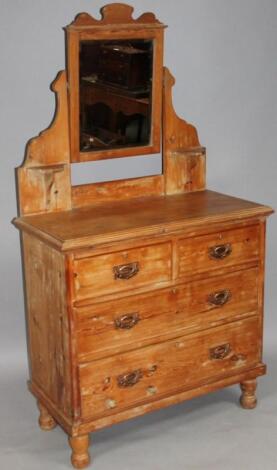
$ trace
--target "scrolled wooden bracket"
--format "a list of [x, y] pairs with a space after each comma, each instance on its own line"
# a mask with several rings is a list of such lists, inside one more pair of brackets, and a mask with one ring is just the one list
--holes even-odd
[[24, 161], [21, 167], [48, 166], [58, 164], [65, 164], [70, 162], [69, 137], [68, 101], [67, 92], [67, 80], [65, 71], [60, 71], [55, 79], [52, 83], [50, 89], [55, 93], [56, 101], [56, 106], [54, 116], [52, 121], [48, 128], [42, 131], [38, 136], [31, 139], [27, 142]]
[[17, 170], [18, 204], [19, 208], [18, 211], [20, 215], [28, 215], [70, 209], [71, 205], [70, 159], [69, 140], [68, 107], [67, 86], [66, 71], [60, 71], [50, 88], [56, 93], [56, 108], [54, 117], [49, 127], [27, 143], [25, 157], [23, 163]]
[[164, 66], [163, 104], [163, 164], [165, 179], [165, 190], [166, 194], [174, 194], [188, 192], [205, 189], [206, 181], [205, 182], [206, 155], [205, 148], [201, 146], [196, 128], [177, 116], [173, 106], [172, 93], [172, 89], [176, 81], [168, 69]]

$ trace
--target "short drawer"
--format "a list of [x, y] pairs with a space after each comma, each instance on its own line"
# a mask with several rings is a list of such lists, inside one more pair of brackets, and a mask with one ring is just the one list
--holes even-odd
[[178, 271], [179, 277], [189, 277], [203, 272], [207, 272], [251, 261], [257, 260], [259, 255], [259, 249], [260, 229], [258, 225], [254, 225], [232, 230], [228, 230], [201, 236], [180, 240], [178, 244], [178, 257], [179, 267]]
[[120, 292], [148, 285], [154, 285], [171, 279], [171, 242], [164, 243], [105, 254], [82, 259], [78, 259], [74, 261], [74, 281], [75, 299], [82, 299]]
[[74, 310], [77, 329], [77, 348], [79, 361], [84, 362], [130, 349], [137, 348], [172, 337], [213, 326], [226, 321], [231, 321], [257, 312], [258, 286], [258, 270], [254, 268], [206, 280], [197, 281], [169, 289], [117, 300], [80, 308]]
[[183, 337], [163, 343], [86, 364], [79, 367], [81, 406], [81, 414], [83, 419], [96, 417], [100, 415], [112, 413], [159, 398], [165, 395], [194, 387], [208, 380], [220, 378], [226, 375], [231, 375], [255, 365], [259, 362], [260, 354], [259, 322], [257, 317], [253, 317], [227, 325], [211, 329], [200, 333]]

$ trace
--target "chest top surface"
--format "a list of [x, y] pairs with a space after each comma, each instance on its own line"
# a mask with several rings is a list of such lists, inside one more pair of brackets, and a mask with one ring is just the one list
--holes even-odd
[[68, 211], [17, 218], [14, 222], [18, 227], [35, 233], [41, 237], [55, 242], [57, 246], [64, 250], [76, 247], [85, 247], [93, 243], [101, 243], [113, 240], [127, 239], [135, 235], [140, 236], [155, 235], [173, 232], [177, 230], [191, 226], [193, 227], [210, 223], [225, 222], [266, 215], [272, 212], [271, 208], [248, 201], [207, 190], [196, 192], [170, 196], [135, 199], [118, 203], [104, 204]]

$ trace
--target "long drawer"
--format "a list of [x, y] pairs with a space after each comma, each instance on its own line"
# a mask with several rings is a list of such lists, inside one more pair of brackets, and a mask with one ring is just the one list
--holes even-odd
[[216, 270], [242, 264], [251, 261], [257, 261], [259, 256], [260, 230], [258, 224], [230, 230], [220, 231], [215, 233], [183, 239], [178, 242], [178, 276], [181, 278], [189, 278], [194, 275], [207, 272], [211, 273]]
[[251, 367], [258, 363], [260, 359], [260, 325], [259, 320], [256, 316], [228, 325], [210, 329], [197, 334], [182, 337], [162, 343], [79, 366], [81, 406], [81, 414], [83, 419], [91, 418], [125, 409], [153, 399], [154, 400], [166, 395], [199, 385], [207, 380], [215, 380]]
[[206, 280], [196, 281], [170, 289], [155, 292], [98, 304], [87, 307], [78, 308], [74, 310], [77, 329], [77, 344], [78, 358], [80, 362], [91, 360], [110, 354], [136, 348], [191, 331], [210, 327], [224, 321], [231, 321], [257, 311], [257, 297], [258, 293], [257, 278], [258, 270], [254, 268]]
[[80, 259], [74, 260], [74, 296], [76, 300], [124, 291], [148, 285], [154, 286], [164, 281], [170, 281], [172, 274], [171, 264], [172, 252], [170, 242], [166, 242], [149, 246], [142, 247]]

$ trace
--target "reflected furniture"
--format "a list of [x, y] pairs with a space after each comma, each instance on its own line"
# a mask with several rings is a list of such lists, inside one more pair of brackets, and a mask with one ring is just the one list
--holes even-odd
[[151, 99], [153, 68], [153, 41], [146, 39], [105, 40], [90, 40], [80, 41], [79, 52], [79, 62], [80, 66], [79, 81], [80, 87], [79, 96], [80, 118], [80, 152], [88, 151], [97, 149], [123, 147], [149, 145], [151, 134]]
[[[67, 28], [67, 70], [60, 72], [52, 87], [57, 97], [56, 116], [50, 127], [28, 143], [23, 164], [17, 170], [19, 214], [13, 221], [21, 234], [26, 302], [28, 349], [30, 370], [29, 389], [38, 401], [40, 428], [50, 430], [58, 423], [69, 436], [73, 467], [82, 469], [89, 464], [89, 433], [113, 424], [235, 384], [240, 384], [242, 392], [240, 402], [244, 409], [256, 407], [256, 379], [267, 371], [262, 358], [263, 336], [263, 302], [266, 217], [273, 212], [270, 207], [207, 190], [205, 179], [205, 149], [201, 146], [195, 127], [178, 117], [173, 109], [172, 98], [173, 77], [162, 61], [164, 27], [151, 12], [134, 19], [132, 7], [122, 4], [111, 4], [101, 9], [102, 17], [98, 20], [82, 12]], [[162, 144], [163, 171], [161, 175], [73, 186], [70, 177], [70, 163], [154, 153], [160, 150], [160, 140]], [[148, 71], [143, 79], [138, 71], [141, 67]]]

